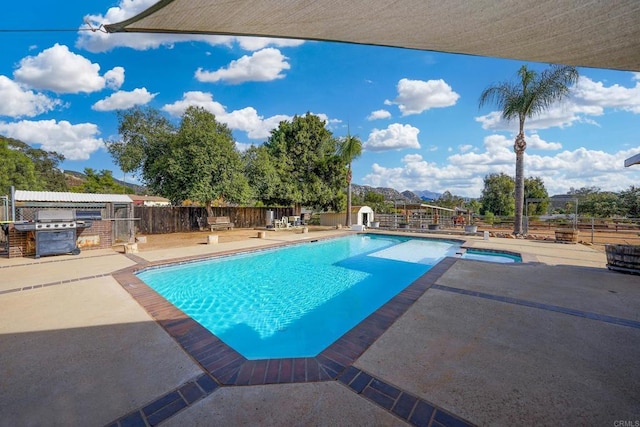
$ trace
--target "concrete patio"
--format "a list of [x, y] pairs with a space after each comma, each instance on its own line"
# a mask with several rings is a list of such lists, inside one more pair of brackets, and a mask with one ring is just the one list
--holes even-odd
[[167, 250], [145, 251], [129, 256], [109, 250], [84, 251], [78, 256], [66, 255], [37, 259], [0, 259], [0, 425], [155, 425], [306, 425], [466, 425], [552, 424], [613, 425], [616, 420], [640, 420], [640, 277], [607, 271], [604, 254], [587, 246], [465, 236], [466, 246], [523, 253], [524, 264], [498, 264], [450, 258], [426, 290], [385, 332], [332, 379], [324, 381], [232, 386], [218, 382], [165, 330], [111, 274], [143, 264], [246, 250], [345, 233], [337, 230], [305, 234], [268, 233], [267, 238]]

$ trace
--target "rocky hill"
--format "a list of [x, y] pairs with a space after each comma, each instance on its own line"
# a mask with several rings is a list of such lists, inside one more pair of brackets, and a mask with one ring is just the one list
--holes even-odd
[[[420, 194], [407, 190], [403, 191], [402, 193], [392, 188], [386, 187], [373, 187], [365, 185], [352, 184], [352, 192], [360, 197], [364, 197], [366, 193], [371, 192], [382, 194], [386, 201], [400, 201], [406, 203], [420, 203], [426, 200], [431, 200], [436, 199], [440, 195], [429, 191], [421, 191]], [[423, 198], [422, 193], [425, 193], [431, 195], [435, 195], [436, 197]]]

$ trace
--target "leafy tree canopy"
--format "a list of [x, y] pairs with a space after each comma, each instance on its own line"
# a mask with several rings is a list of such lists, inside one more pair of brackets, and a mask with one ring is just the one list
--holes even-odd
[[19, 140], [0, 136], [0, 172], [0, 193], [9, 194], [11, 184], [17, 189], [36, 191], [67, 191], [64, 174], [57, 166], [64, 160], [64, 156], [55, 152], [50, 152], [33, 147]]
[[[500, 174], [492, 174], [485, 177], [481, 201], [482, 205], [480, 211], [483, 215], [490, 212], [498, 216], [510, 216], [514, 214], [515, 208], [515, 201], [514, 197], [515, 181], [511, 176], [502, 173]], [[529, 177], [524, 179], [524, 190], [525, 198], [528, 202], [527, 207], [527, 214], [531, 216], [534, 215], [541, 215], [546, 213], [549, 205], [549, 196], [543, 181], [540, 177]]]
[[253, 193], [252, 197], [261, 203], [270, 202], [277, 199], [277, 193], [280, 179], [279, 174], [265, 145], [256, 146], [252, 146], [245, 151], [242, 157], [244, 165], [245, 176], [246, 176]]
[[[603, 192], [597, 187], [583, 187], [579, 189], [571, 188], [568, 194], [574, 197], [578, 200], [578, 214], [597, 217], [608, 217], [623, 214], [623, 210], [621, 204], [618, 194], [611, 192]], [[575, 209], [575, 200], [568, 201], [571, 205], [568, 213], [573, 213]]]
[[[261, 159], [259, 169], [254, 168], [250, 175], [253, 182], [263, 176], [265, 187], [262, 194], [255, 195], [267, 204], [300, 205], [343, 210], [345, 203], [344, 189], [346, 181], [346, 171], [344, 160], [338, 156], [338, 142], [325, 126], [325, 122], [315, 115], [308, 113], [304, 116], [295, 116], [292, 121], [282, 121], [277, 128], [272, 131], [271, 135], [264, 145], [268, 158]], [[271, 175], [275, 169], [276, 175]]]
[[[526, 208], [526, 212], [529, 216], [546, 214], [549, 206], [549, 196], [543, 181], [540, 177], [531, 177], [525, 178], [524, 185], [525, 203], [527, 203]], [[534, 201], [530, 199], [538, 199]]]
[[629, 217], [636, 218], [640, 218], [640, 187], [632, 186], [630, 188], [619, 193], [619, 199], [620, 206], [623, 212]]
[[108, 148], [118, 165], [126, 172], [140, 172], [142, 178], [152, 191], [170, 199], [176, 205], [185, 200], [192, 200], [204, 204], [210, 209], [212, 200], [222, 199], [227, 202], [243, 203], [248, 199], [250, 192], [248, 182], [243, 173], [243, 166], [240, 155], [236, 148], [230, 129], [224, 124], [217, 122], [214, 115], [199, 107], [189, 107], [182, 116], [179, 128], [174, 126], [156, 110], [136, 108], [118, 113], [120, 140], [108, 143]]
[[458, 207], [462, 208], [465, 204], [464, 200], [462, 197], [454, 195], [449, 191], [445, 191], [436, 201], [437, 205], [443, 207], [451, 209]]
[[514, 196], [515, 184], [513, 178], [503, 173], [498, 174], [491, 174], [484, 177], [484, 186], [481, 199], [482, 207], [481, 215], [485, 215], [489, 212], [499, 216], [510, 216], [514, 214], [515, 202]]

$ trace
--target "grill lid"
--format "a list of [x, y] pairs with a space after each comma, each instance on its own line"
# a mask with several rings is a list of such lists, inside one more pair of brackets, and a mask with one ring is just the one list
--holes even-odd
[[37, 222], [53, 222], [74, 221], [75, 219], [73, 210], [63, 209], [46, 209], [44, 210], [40, 210], [36, 212], [36, 216], [35, 218]]

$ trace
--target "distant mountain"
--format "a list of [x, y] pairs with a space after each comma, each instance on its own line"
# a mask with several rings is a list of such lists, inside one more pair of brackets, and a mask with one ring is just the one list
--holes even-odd
[[401, 194], [406, 198], [413, 203], [413, 202], [417, 202], [418, 203], [422, 201], [421, 197], [415, 193], [409, 190], [406, 190], [401, 193]]
[[442, 194], [440, 193], [433, 192], [428, 190], [423, 190], [421, 191], [415, 191], [414, 193], [423, 200], [432, 201], [434, 201], [440, 198]]
[[[366, 193], [371, 192], [382, 194], [386, 201], [398, 201], [406, 203], [420, 203], [426, 200], [433, 200], [438, 198], [440, 194], [429, 191], [424, 191], [414, 192], [407, 190], [403, 191], [402, 193], [392, 188], [386, 187], [373, 187], [365, 185], [352, 184], [352, 192], [360, 197], [364, 197]], [[424, 194], [432, 195], [435, 197], [425, 199]]]

